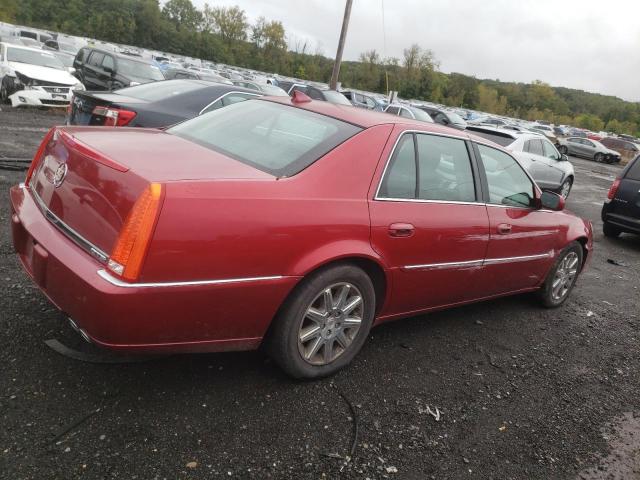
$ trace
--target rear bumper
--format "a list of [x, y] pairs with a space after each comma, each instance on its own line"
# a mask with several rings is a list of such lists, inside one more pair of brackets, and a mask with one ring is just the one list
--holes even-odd
[[113, 349], [146, 352], [186, 352], [239, 350], [252, 349], [258, 346], [279, 306], [297, 282], [299, 277], [271, 277], [267, 279], [237, 279], [207, 284], [182, 282], [155, 284], [120, 285], [117, 280], [100, 272], [105, 266], [84, 251], [45, 218], [27, 189], [18, 186], [11, 189], [10, 194], [12, 210], [12, 232], [14, 248], [26, 272], [56, 307], [67, 314], [96, 344]]
[[640, 234], [640, 219], [635, 218], [615, 213], [615, 206], [613, 202], [606, 202], [603, 206], [601, 214], [602, 221], [613, 225], [626, 232], [636, 233]]

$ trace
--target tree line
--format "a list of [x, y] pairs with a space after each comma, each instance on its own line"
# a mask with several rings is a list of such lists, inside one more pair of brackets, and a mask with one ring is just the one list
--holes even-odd
[[[334, 61], [321, 50], [301, 41], [291, 42], [281, 21], [261, 18], [250, 24], [245, 11], [238, 7], [221, 7], [205, 4], [203, 9], [196, 8], [190, 0], [169, 0], [161, 6], [158, 0], [0, 0], [0, 20], [90, 38], [141, 47], [310, 80], [328, 82]], [[405, 49], [401, 58], [383, 58], [375, 49], [362, 53], [357, 61], [343, 62], [340, 79], [344, 87], [384, 93], [395, 89], [402, 98], [428, 101], [531, 120], [543, 120], [585, 128], [596, 131], [605, 130], [617, 133], [640, 135], [640, 105], [614, 97], [561, 87], [553, 87], [538, 80], [529, 84], [480, 79], [459, 73], [446, 74], [441, 72], [433, 51], [414, 44]]]

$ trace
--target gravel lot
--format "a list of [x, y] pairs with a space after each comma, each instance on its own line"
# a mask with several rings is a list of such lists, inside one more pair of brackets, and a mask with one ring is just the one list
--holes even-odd
[[[11, 249], [7, 189], [22, 180], [25, 173], [0, 170], [0, 187], [4, 193], [0, 208], [0, 452], [0, 477], [10, 479], [164, 479], [244, 478], [459, 479], [640, 478], [640, 291], [640, 238], [624, 235], [618, 241], [603, 238], [599, 213], [608, 188], [619, 168], [573, 158], [578, 177], [567, 207], [595, 223], [595, 255], [568, 302], [560, 310], [542, 310], [531, 296], [517, 296], [404, 320], [377, 328], [352, 366], [331, 379], [301, 383], [288, 379], [261, 353], [183, 355], [126, 364], [98, 364], [75, 361], [55, 353], [43, 343], [52, 337], [77, 348], [81, 343], [56, 311], [23, 274]], [[64, 120], [61, 113], [13, 110], [0, 111], [0, 159], [31, 157], [48, 126]], [[353, 458], [348, 459], [357, 424], [358, 435]], [[439, 422], [426, 410], [440, 411]], [[625, 266], [607, 263], [612, 258]]]

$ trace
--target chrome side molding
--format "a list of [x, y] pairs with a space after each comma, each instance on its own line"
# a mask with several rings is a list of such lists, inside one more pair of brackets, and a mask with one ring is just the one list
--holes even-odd
[[169, 282], [134, 283], [127, 283], [113, 276], [104, 269], [100, 269], [96, 273], [103, 279], [114, 286], [126, 288], [154, 288], [173, 287], [190, 286], [211, 285], [215, 285], [235, 283], [244, 283], [262, 281], [271, 281], [285, 278], [281, 275], [273, 276], [251, 277], [224, 279], [187, 281]]
[[524, 262], [546, 258], [554, 258], [554, 252], [553, 250], [546, 253], [533, 255], [512, 257], [497, 258], [485, 259], [457, 262], [435, 263], [431, 264], [409, 265], [401, 267], [406, 270], [427, 270], [450, 269], [459, 269], [475, 267], [481, 267], [487, 265], [494, 265], [499, 264]]

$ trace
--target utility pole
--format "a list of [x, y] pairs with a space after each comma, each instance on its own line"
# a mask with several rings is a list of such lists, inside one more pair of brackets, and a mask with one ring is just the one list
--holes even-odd
[[331, 79], [330, 84], [330, 88], [336, 91], [342, 58], [347, 32], [353, 0], [346, 0], [345, 10], [344, 15], [340, 37]]

